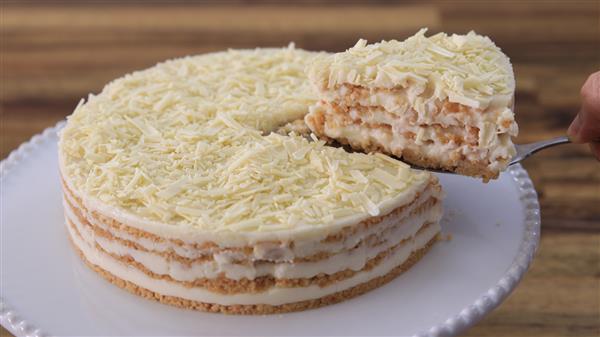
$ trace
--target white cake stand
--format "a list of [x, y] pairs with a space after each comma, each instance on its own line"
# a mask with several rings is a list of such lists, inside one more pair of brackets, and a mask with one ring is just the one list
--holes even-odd
[[442, 221], [443, 231], [452, 235], [452, 240], [437, 243], [429, 253], [411, 269], [385, 286], [348, 301], [318, 309], [288, 314], [260, 316], [232, 316], [179, 309], [135, 296], [107, 282], [86, 267], [70, 247], [64, 227], [57, 159], [57, 130], [64, 124], [60, 123], [22, 145], [1, 163], [0, 219], [1, 223], [0, 323], [16, 336], [59, 335], [250, 335], [262, 336], [282, 335], [394, 335], [445, 336], [457, 334], [475, 323], [501, 303], [515, 287], [529, 266], [539, 241], [540, 219], [536, 192], [525, 170], [519, 165], [513, 166], [497, 180], [487, 184], [475, 179], [450, 175], [439, 175], [447, 195], [445, 216]]

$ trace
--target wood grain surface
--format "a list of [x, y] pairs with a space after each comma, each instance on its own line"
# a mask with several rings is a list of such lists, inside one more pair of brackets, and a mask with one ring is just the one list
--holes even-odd
[[[342, 4], [338, 2], [265, 3], [241, 2], [194, 4], [183, 2], [169, 6], [156, 3], [144, 6], [138, 2], [47, 2], [3, 1], [1, 11], [0, 62], [1, 136], [0, 157], [4, 158], [22, 142], [71, 113], [80, 98], [91, 92], [99, 92], [105, 83], [128, 72], [148, 67], [164, 59], [231, 48], [263, 46], [284, 46], [291, 40], [304, 49], [340, 51], [350, 46], [360, 37], [373, 41], [383, 39], [403, 39], [422, 27], [429, 27], [431, 31], [464, 32], [472, 30], [489, 35], [512, 60], [517, 80], [516, 111], [520, 132], [517, 142], [529, 142], [563, 134], [579, 107], [579, 88], [589, 74], [600, 69], [600, 16], [599, 1], [439, 1], [411, 1], [401, 4], [387, 2]], [[567, 145], [544, 151], [524, 162], [539, 193], [542, 210], [541, 247], [529, 272], [513, 294], [495, 311], [465, 334], [473, 336], [600, 336], [600, 164], [592, 158], [586, 145]]]

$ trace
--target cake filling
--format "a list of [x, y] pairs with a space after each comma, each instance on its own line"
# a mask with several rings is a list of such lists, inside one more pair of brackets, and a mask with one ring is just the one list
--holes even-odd
[[190, 287], [165, 280], [153, 278], [138, 270], [130, 267], [115, 259], [109, 255], [100, 251], [73, 232], [72, 228], [67, 226], [72, 241], [88, 262], [99, 267], [120, 279], [131, 282], [153, 292], [161, 294], [204, 303], [211, 303], [223, 305], [254, 305], [258, 304], [279, 305], [319, 298], [348, 289], [377, 277], [383, 276], [409, 259], [412, 253], [426, 247], [433, 240], [439, 232], [439, 225], [428, 227], [426, 231], [421, 232], [371, 270], [357, 273], [350, 278], [337, 282], [325, 287], [314, 285], [303, 287], [272, 287], [260, 293], [226, 294], [217, 293], [200, 287]]
[[172, 258], [122, 245], [117, 241], [112, 240], [96, 235], [89, 225], [84, 225], [84, 220], [77, 216], [69, 204], [65, 202], [65, 214], [70, 223], [88, 242], [97, 244], [107, 253], [111, 253], [120, 256], [127, 256], [139, 263], [152, 272], [161, 275], [168, 275], [173, 279], [183, 281], [191, 281], [201, 278], [213, 278], [224, 277], [234, 280], [247, 279], [251, 280], [266, 275], [272, 275], [277, 278], [303, 278], [316, 276], [321, 273], [332, 274], [346, 269], [359, 270], [363, 268], [370, 259], [413, 236], [422, 228], [423, 224], [436, 223], [441, 215], [441, 208], [439, 203], [428, 209], [404, 218], [395, 217], [382, 223], [376, 236], [371, 236], [348, 249], [314, 262], [297, 262], [287, 261], [277, 262], [249, 259], [241, 260], [234, 263], [229, 259], [216, 254], [212, 261], [199, 261], [192, 263], [182, 263]]
[[491, 174], [506, 166], [515, 152], [508, 132], [499, 132], [492, 123], [477, 124], [477, 126], [460, 124], [453, 121], [447, 124], [435, 123], [422, 125], [414, 113], [398, 114], [379, 107], [354, 106], [345, 108], [335, 103], [320, 102], [311, 108], [311, 112], [305, 119], [309, 126], [318, 133], [342, 143], [350, 145], [358, 150], [381, 151], [395, 155], [420, 166], [444, 169], [472, 175], [486, 170]]

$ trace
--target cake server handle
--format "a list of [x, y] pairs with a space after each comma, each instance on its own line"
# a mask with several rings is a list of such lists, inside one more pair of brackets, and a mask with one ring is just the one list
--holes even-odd
[[512, 165], [517, 163], [537, 152], [543, 149], [562, 144], [571, 143], [567, 136], [561, 136], [550, 139], [532, 143], [524, 144], [515, 144], [516, 154], [512, 159], [508, 165]]

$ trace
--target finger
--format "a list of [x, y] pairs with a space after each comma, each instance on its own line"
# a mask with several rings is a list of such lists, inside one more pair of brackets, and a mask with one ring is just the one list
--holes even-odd
[[591, 75], [584, 84], [581, 91], [582, 107], [569, 130], [571, 138], [574, 142], [582, 143], [583, 142], [600, 141], [600, 72]]
[[[600, 141], [600, 97], [597, 102], [584, 102], [583, 106], [581, 110], [576, 119], [579, 127], [575, 135], [575, 140], [581, 142], [585, 142]], [[593, 103], [598, 105], [592, 105]], [[577, 128], [577, 125], [574, 127]]]
[[590, 148], [592, 153], [596, 158], [596, 159], [600, 161], [600, 142], [594, 142], [590, 143]]

